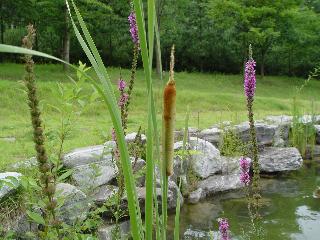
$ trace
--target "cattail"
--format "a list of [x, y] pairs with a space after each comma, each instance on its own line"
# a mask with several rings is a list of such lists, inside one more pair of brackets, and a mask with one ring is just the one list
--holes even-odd
[[176, 111], [176, 90], [174, 76], [174, 46], [172, 46], [171, 54], [170, 69], [170, 73], [169, 80], [166, 85], [164, 90], [163, 99], [163, 157], [164, 165], [166, 168], [166, 172], [167, 176], [171, 176], [173, 174], [173, 170], [174, 140], [175, 119]]

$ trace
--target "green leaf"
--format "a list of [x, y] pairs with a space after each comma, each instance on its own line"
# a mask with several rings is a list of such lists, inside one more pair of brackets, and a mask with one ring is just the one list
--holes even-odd
[[58, 177], [57, 181], [60, 182], [64, 181], [64, 180], [73, 174], [74, 170], [69, 170], [67, 171]]
[[45, 225], [45, 221], [43, 217], [38, 213], [29, 211], [28, 209], [26, 212], [30, 219], [34, 221], [35, 223]]
[[73, 0], [70, 0], [74, 9], [85, 38], [84, 40], [73, 20], [70, 9], [68, 4], [69, 14], [71, 18], [71, 22], [78, 40], [90, 61], [102, 85], [102, 88], [93, 82], [98, 91], [104, 99], [109, 111], [113, 124], [118, 142], [118, 145], [120, 153], [120, 158], [127, 191], [128, 205], [130, 217], [132, 235], [134, 240], [142, 239], [143, 233], [142, 226], [141, 214], [138, 200], [132, 168], [126, 143], [124, 137], [124, 133], [122, 127], [121, 116], [113, 90], [113, 88], [105, 67], [86, 26]]

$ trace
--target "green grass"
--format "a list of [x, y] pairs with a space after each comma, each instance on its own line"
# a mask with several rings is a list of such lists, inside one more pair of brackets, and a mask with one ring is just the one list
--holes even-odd
[[[204, 74], [200, 73], [188, 73], [183, 72], [174, 74], [177, 86], [177, 128], [183, 128], [185, 114], [188, 104], [190, 108], [190, 115], [189, 126], [202, 128], [209, 127], [215, 123], [226, 120], [237, 122], [246, 120], [246, 113], [245, 100], [243, 92], [243, 80], [241, 75]], [[15, 162], [26, 159], [34, 155], [32, 139], [32, 130], [30, 124], [29, 115], [24, 88], [21, 82], [24, 74], [24, 69], [22, 65], [14, 64], [0, 64], [0, 169]], [[266, 77], [263, 79], [257, 78], [257, 88], [254, 108], [256, 119], [262, 118], [267, 115], [291, 114], [292, 99], [295, 94], [295, 87], [303, 84], [303, 79], [299, 78], [279, 77]], [[78, 147], [103, 143], [110, 136], [111, 122], [104, 104], [100, 102], [96, 102], [80, 116], [74, 125], [73, 132], [67, 140], [65, 146], [66, 151]], [[67, 75], [63, 73], [61, 65], [36, 65], [36, 75], [46, 132], [49, 132], [57, 127], [59, 123], [58, 113], [47, 105], [59, 105], [59, 94], [57, 82], [62, 82], [67, 85], [71, 85]], [[146, 127], [147, 119], [147, 92], [144, 81], [143, 70], [138, 70], [137, 78], [130, 108], [128, 125], [129, 131], [137, 131], [139, 126]], [[320, 81], [312, 80], [299, 96], [299, 103], [304, 112], [311, 112], [311, 101], [315, 100], [315, 113], [318, 113], [320, 104], [318, 96], [320, 88]], [[159, 120], [161, 115], [161, 109], [162, 83], [155, 77], [155, 91]], [[115, 87], [119, 76], [119, 69], [111, 67], [108, 71]], [[129, 79], [129, 70], [121, 69], [122, 75], [125, 80]], [[13, 142], [4, 141], [5, 137], [15, 137], [17, 141]], [[168, 74], [166, 74], [163, 81], [167, 81]]]

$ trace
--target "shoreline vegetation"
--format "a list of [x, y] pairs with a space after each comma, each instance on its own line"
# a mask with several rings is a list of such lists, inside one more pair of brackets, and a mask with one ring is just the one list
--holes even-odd
[[[181, 93], [177, 103], [177, 116], [176, 129], [182, 129], [184, 125], [184, 114], [186, 105], [190, 106], [190, 115], [189, 126], [201, 129], [207, 128], [217, 123], [225, 121], [231, 121], [236, 124], [246, 120], [245, 98], [242, 91], [243, 76], [218, 74], [177, 72], [175, 76], [177, 87], [181, 89]], [[0, 93], [1, 97], [0, 110], [0, 124], [1, 128], [0, 139], [1, 143], [0, 148], [2, 154], [0, 158], [0, 170], [6, 166], [33, 156], [32, 130], [29, 123], [28, 109], [24, 100], [25, 94], [21, 83], [24, 69], [22, 64], [5, 63], [0, 65]], [[296, 93], [296, 87], [303, 83], [303, 78], [276, 76], [267, 76], [262, 79], [257, 75], [257, 95], [255, 103], [255, 119], [261, 119], [268, 115], [292, 114], [293, 97]], [[65, 152], [74, 148], [100, 144], [112, 138], [109, 131], [105, 130], [112, 127], [111, 121], [107, 115], [100, 113], [106, 108], [98, 97], [77, 119], [72, 133], [65, 142]], [[62, 83], [67, 89], [73, 86], [68, 76], [74, 77], [75, 73], [66, 74], [61, 71], [62, 65], [49, 64], [43, 65], [38, 64], [35, 68], [35, 76], [39, 90], [39, 97], [44, 119], [46, 136], [50, 138], [50, 133], [59, 123], [57, 111], [49, 106], [57, 104], [59, 93], [58, 83]], [[138, 68], [135, 90], [133, 94], [131, 109], [129, 110], [130, 118], [128, 122], [128, 132], [137, 131], [140, 125], [145, 129], [144, 117], [147, 111], [144, 100], [146, 95], [143, 70]], [[320, 86], [320, 81], [311, 80], [299, 96], [298, 107], [306, 114], [317, 111], [320, 106], [320, 102], [317, 98], [317, 90]], [[158, 119], [161, 115], [161, 91], [163, 84], [154, 74], [154, 91], [156, 103], [158, 107]], [[113, 85], [116, 86], [120, 76], [118, 68], [107, 68]], [[121, 73], [124, 80], [130, 80], [130, 70], [122, 68]], [[85, 88], [89, 91], [93, 88], [89, 84], [85, 84]], [[169, 75], [166, 71], [164, 79]], [[87, 133], [84, 139], [82, 133]], [[94, 73], [89, 71], [90, 76]]]

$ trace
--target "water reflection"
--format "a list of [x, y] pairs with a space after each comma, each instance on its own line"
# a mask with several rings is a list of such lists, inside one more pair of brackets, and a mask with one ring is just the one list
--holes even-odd
[[314, 211], [310, 210], [308, 206], [301, 206], [297, 208], [296, 212], [298, 224], [299, 224], [301, 233], [297, 234], [292, 234], [292, 239], [300, 240], [304, 239], [311, 240], [318, 240], [320, 237], [319, 233], [320, 223], [320, 214], [318, 211]]
[[[263, 179], [262, 186], [265, 205], [261, 210], [263, 217], [263, 226], [267, 240], [285, 240], [290, 239], [301, 240], [305, 239], [312, 240], [320, 240], [320, 199], [314, 199], [312, 193], [320, 183], [319, 163], [309, 165], [297, 172], [288, 174], [284, 176], [271, 179]], [[248, 216], [247, 205], [246, 200], [243, 195], [242, 191], [215, 196], [203, 202], [193, 205], [186, 204], [182, 209], [181, 214], [181, 235], [188, 229], [200, 231], [218, 230], [217, 218], [222, 217], [227, 217], [230, 223], [233, 237], [233, 239], [239, 239], [248, 228], [250, 220]], [[169, 224], [173, 227], [174, 224], [172, 215], [169, 219]]]

